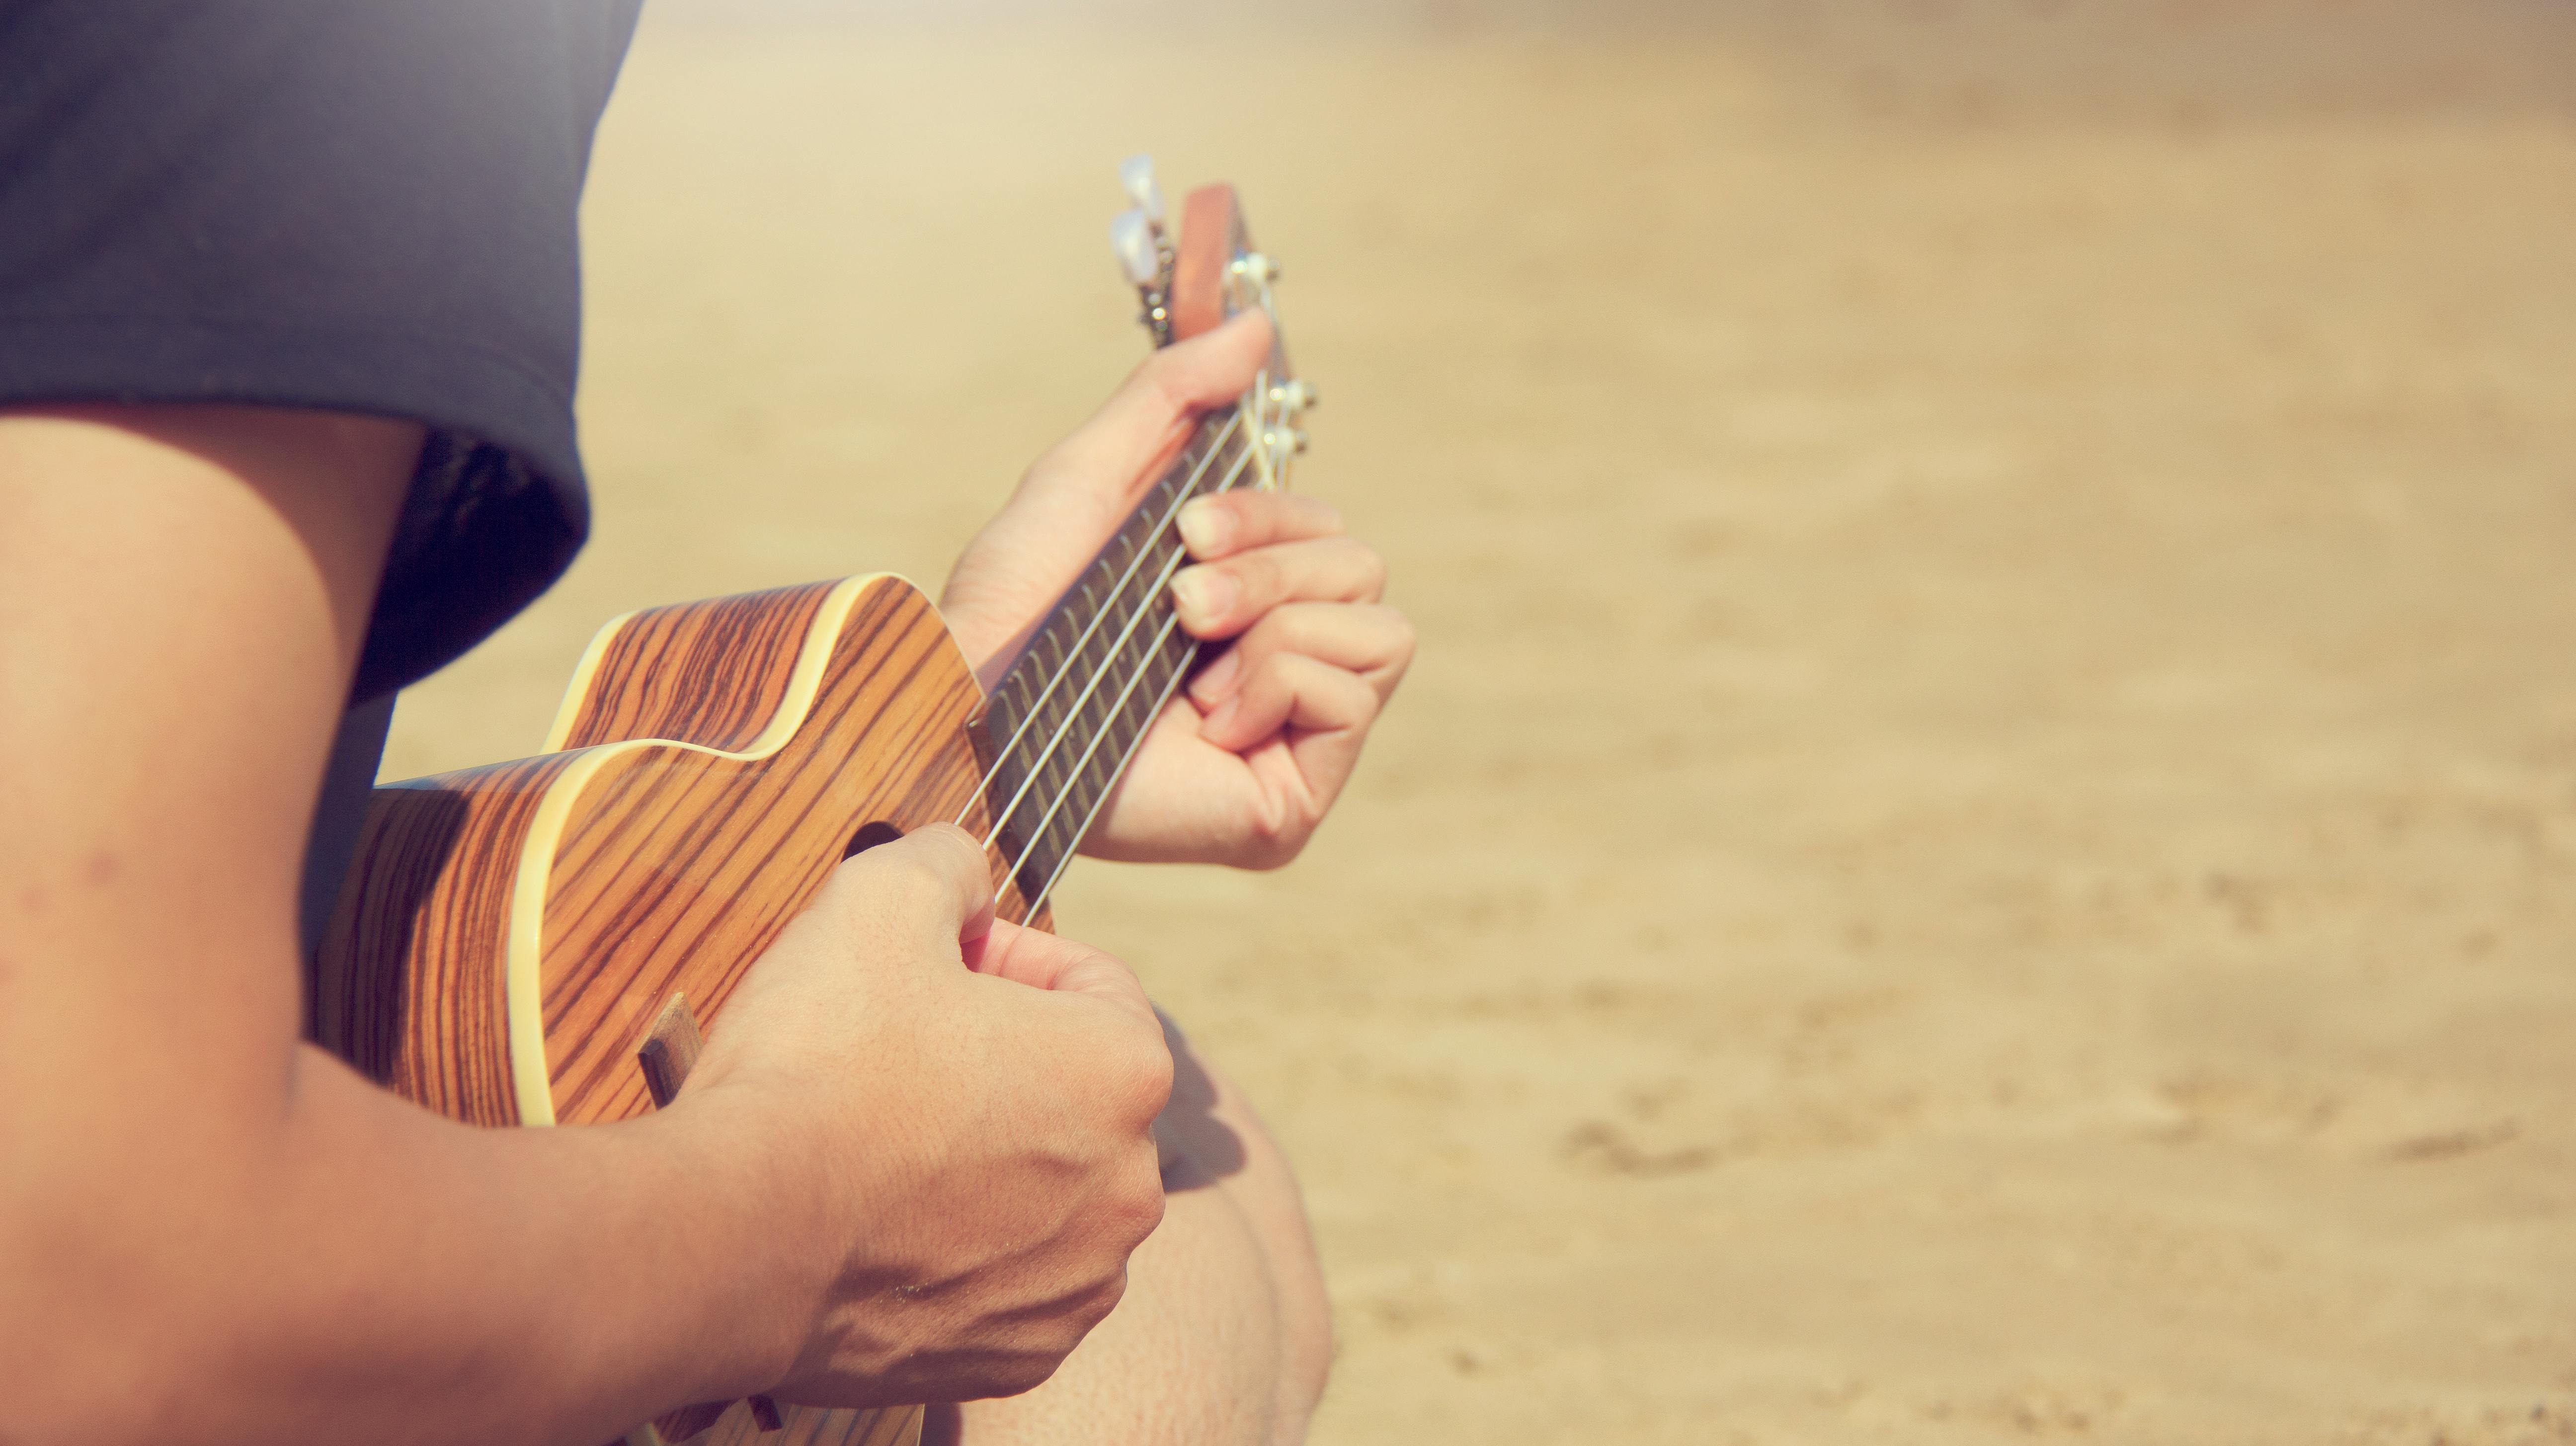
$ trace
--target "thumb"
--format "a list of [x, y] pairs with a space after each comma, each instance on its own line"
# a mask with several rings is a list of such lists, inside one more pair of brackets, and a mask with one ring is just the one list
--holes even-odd
[[1042, 931], [997, 920], [986, 935], [966, 946], [966, 961], [975, 971], [1051, 992], [1086, 995], [1145, 1020], [1154, 1020], [1152, 1006], [1138, 978], [1126, 964], [1103, 951]]
[[[1135, 477], [1184, 431], [1196, 413], [1231, 403], [1248, 387], [1270, 355], [1274, 335], [1266, 314], [1255, 307], [1214, 330], [1153, 352], [1088, 423], [1059, 447], [1079, 475], [1109, 477], [1122, 484]], [[1144, 477], [1132, 485], [1140, 487], [1154, 480]]]
[[830, 888], [851, 894], [861, 917], [873, 916], [881, 925], [922, 927], [943, 943], [963, 944], [983, 937], [994, 921], [993, 883], [984, 850], [966, 830], [946, 822], [923, 827], [850, 858], [836, 870]]

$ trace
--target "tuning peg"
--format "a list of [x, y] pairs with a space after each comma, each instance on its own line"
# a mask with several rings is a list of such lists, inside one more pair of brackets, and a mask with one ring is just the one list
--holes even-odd
[[1319, 404], [1319, 397], [1312, 385], [1301, 379], [1293, 379], [1273, 386], [1270, 390], [1269, 400], [1284, 414], [1293, 417]]
[[1132, 209], [1121, 213], [1112, 221], [1110, 239], [1122, 273], [1131, 285], [1145, 287], [1154, 286], [1160, 277], [1161, 261], [1150, 221], [1145, 211]]
[[1152, 158], [1148, 155], [1139, 154], [1129, 158], [1120, 166], [1119, 175], [1122, 186], [1148, 222], [1159, 228], [1166, 220], [1165, 204], [1155, 180]]

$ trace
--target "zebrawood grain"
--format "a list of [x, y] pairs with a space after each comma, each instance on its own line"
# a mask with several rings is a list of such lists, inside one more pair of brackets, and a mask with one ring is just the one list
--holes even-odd
[[551, 745], [558, 750], [636, 738], [669, 739], [724, 750], [747, 748], [776, 714], [814, 618], [835, 584], [822, 582], [720, 599], [651, 608], [620, 618], [595, 641], [574, 684], [577, 701]]
[[[764, 758], [736, 758], [652, 746], [618, 753], [594, 771], [556, 849], [548, 878], [542, 968], [546, 1053], [558, 1121], [581, 1123], [632, 1117], [651, 1104], [629, 1050], [640, 1028], [672, 993], [685, 993], [711, 1022], [743, 973], [819, 888], [862, 827], [879, 821], [906, 830], [955, 817], [966, 807], [980, 775], [962, 725], [981, 694], [926, 598], [892, 581], [861, 590], [842, 623], [815, 696], [790, 744]], [[674, 690], [669, 667], [643, 670], [642, 680], [655, 690]], [[713, 620], [727, 620], [726, 603], [697, 605]]]
[[410, 781], [374, 791], [343, 897], [328, 929], [307, 988], [307, 1034], [374, 1080], [429, 1108], [475, 1125], [520, 1124], [509, 1061], [504, 975], [499, 967], [515, 880], [510, 869], [545, 793], [570, 760], [552, 755]]
[[[716, 1021], [737, 982], [845, 855], [931, 822], [959, 819], [981, 836], [991, 828], [969, 723], [983, 701], [974, 675], [927, 599], [902, 579], [878, 576], [649, 609], [606, 626], [583, 659], [543, 756], [380, 787], [373, 797], [350, 877], [307, 980], [307, 1033], [381, 1083], [448, 1116], [479, 1125], [595, 1124], [632, 1118], [675, 1093], [691, 1043], [677, 1024], [655, 1036], [663, 1078], [652, 1082], [634, 1051], [650, 1010], [683, 996]], [[922, 1411], [684, 1406], [662, 1422], [711, 1446], [916, 1446]], [[1173, 289], [1175, 328], [1185, 338], [1219, 325], [1239, 304], [1228, 268], [1249, 243], [1231, 187], [1211, 186], [1188, 196]], [[994, 858], [999, 915], [1019, 920], [1031, 913], [1005, 858]], [[646, 1422], [627, 1437], [630, 1446], [661, 1446], [664, 1433]], [[1272, 377], [1287, 376], [1284, 351], [1274, 349]]]
[[[652, 1009], [682, 993], [714, 1022], [734, 984], [855, 843], [967, 813], [981, 777], [963, 724], [981, 697], [967, 664], [927, 599], [900, 578], [880, 577], [651, 610], [624, 620], [603, 637], [567, 705], [571, 750], [382, 788], [375, 794], [351, 878], [313, 971], [310, 1034], [404, 1096], [474, 1124], [522, 1124], [514, 1076], [510, 987], [513, 912], [532, 896], [539, 915], [533, 969], [545, 1104], [562, 1125], [630, 1119], [653, 1106], [633, 1050]], [[918, 1410], [830, 1411], [785, 1407], [777, 1433], [763, 1433], [752, 1410], [728, 1410], [697, 1440], [893, 1444], [917, 1432]]]

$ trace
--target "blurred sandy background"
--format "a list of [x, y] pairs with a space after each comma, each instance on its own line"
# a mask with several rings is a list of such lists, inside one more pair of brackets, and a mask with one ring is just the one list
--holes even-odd
[[1122, 953], [1263, 1105], [1303, 1170], [1335, 1295], [1342, 1354], [1319, 1442], [2562, 1442], [2576, 1439], [2576, 6], [2549, 3], [2017, 3], [1198, 7], [655, 5], [600, 137], [587, 215], [590, 313], [583, 419], [601, 510], [596, 542], [561, 589], [474, 658], [404, 697], [389, 777], [529, 752], [590, 629], [625, 607], [891, 566], [927, 583], [1030, 458], [1107, 394], [1143, 345], [1103, 242], [1120, 157], [1152, 149], [1170, 188], [1231, 177], [1286, 271], [1283, 316], [1325, 403], [1302, 478], [1387, 551], [1422, 657], [1336, 822], [1285, 874], [1077, 869], [1061, 901], [1068, 930]]

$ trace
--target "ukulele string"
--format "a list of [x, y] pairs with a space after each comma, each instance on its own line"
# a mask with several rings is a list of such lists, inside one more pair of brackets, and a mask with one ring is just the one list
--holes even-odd
[[[1109, 612], [1098, 611], [1034, 700], [1022, 722], [996, 754], [996, 763], [980, 780], [955, 822], [960, 827], [1000, 772], [1011, 752], [1034, 722], [1054, 689], [1069, 675], [1081, 649]], [[1206, 471], [1223, 449], [1224, 443], [1244, 417], [1240, 403], [1210, 442], [1207, 452], [1193, 469], [1190, 478], [1155, 525], [1153, 535], [1156, 542], [1181, 507], [1195, 496]], [[1131, 562], [1111, 590], [1111, 601], [1116, 602], [1152, 548], [1150, 542]]]
[[[1031, 834], [1031, 841], [1010, 865], [1005, 877], [1015, 876], [1046, 836], [1047, 829], [1065, 801], [1072, 796], [1073, 786], [1108, 731], [1097, 733], [1069, 771], [1067, 783]], [[1115, 780], [1124, 770], [1188, 671], [1184, 667], [1176, 669], [1145, 713], [1147, 721], [1132, 738], [1108, 774]], [[1045, 883], [1029, 901], [1021, 920], [1033, 919], [1077, 850], [1068, 847]], [[1070, 837], [1077, 846], [1114, 789], [1105, 789], [1095, 798]], [[1145, 676], [1141, 667], [1109, 707], [1114, 717]], [[1177, 614], [1168, 619], [1147, 649], [1149, 656], [1161, 648], [1179, 622]], [[1286, 448], [1273, 448], [1273, 476], [1284, 477]]]
[[[1065, 787], [1056, 793], [1046, 812], [1031, 832], [1030, 841], [1018, 857], [1011, 862], [1009, 873], [1014, 876], [1044, 841], [1047, 829], [1066, 801], [1072, 798], [1083, 769], [1111, 731], [1105, 728], [1094, 734], [1080, 756], [1070, 766]], [[1109, 710], [1114, 718], [1147, 675], [1141, 667], [1128, 680]], [[1151, 647], [1158, 650], [1177, 625], [1177, 616], [1165, 622]], [[1140, 739], [1151, 726], [1151, 718], [1136, 736]], [[1174, 678], [1186, 672], [1186, 668], [1175, 669]], [[1163, 696], [1168, 697], [1171, 686], [1167, 683]], [[1068, 847], [1065, 856], [1069, 858], [1075, 849]], [[1078, 833], [1071, 842], [1078, 844]]]
[[[1043, 773], [1043, 769], [1053, 757], [1069, 729], [1080, 718], [1080, 710], [1111, 672], [1105, 665], [1098, 670], [1068, 706], [1066, 715], [1030, 766], [1024, 781], [995, 819], [992, 828], [983, 841], [989, 847]], [[1108, 658], [1114, 660], [1140, 624], [1151, 616], [1150, 601], [1167, 585], [1187, 556], [1185, 548], [1164, 565], [1152, 591], [1144, 596], [1108, 650]], [[1237, 460], [1214, 491], [1231, 491], [1251, 455], [1247, 452]]]
[[[994, 820], [992, 827], [982, 841], [983, 847], [991, 848], [1009, 819], [1039, 780], [1045, 767], [1054, 755], [1072, 724], [1078, 719], [1081, 704], [1107, 675], [1105, 659], [1102, 669], [1096, 672], [1080, 698], [1068, 709], [1066, 715], [1037, 757], [1027, 765], [1027, 774], [1019, 788]], [[1148, 591], [1136, 600], [1134, 612], [1111, 651], [1111, 660], [1134, 629], [1149, 613], [1153, 599], [1162, 595], [1172, 576], [1187, 559], [1186, 547], [1177, 551], [1162, 567], [1159, 575]], [[1253, 388], [1237, 406], [1226, 426], [1219, 434], [1220, 438], [1230, 434], [1249, 408], [1257, 426], [1261, 416], [1260, 399], [1267, 395], [1266, 371], [1256, 375]], [[995, 763], [979, 783], [976, 796], [981, 797], [1009, 760], [1008, 747], [1014, 746], [1037, 715], [1033, 705], [1031, 714], [1014, 733], [1011, 744], [998, 754]], [[1165, 513], [1166, 522], [1198, 487], [1206, 469], [1222, 450], [1222, 443], [1213, 448], [1197, 469], [1182, 496]], [[1239, 454], [1215, 489], [1216, 493], [1231, 490], [1254, 454], [1248, 445]], [[1124, 583], [1161, 540], [1158, 523], [1158, 534], [1130, 565], [1110, 600], [1114, 604], [1124, 601]], [[1048, 685], [1048, 691], [1069, 674], [1080, 657], [1078, 640], [1074, 651], [1069, 652]], [[1104, 607], [1082, 635], [1085, 641], [1108, 612]], [[957, 821], [961, 824], [974, 805], [971, 800]], [[1072, 779], [1068, 778], [1066, 786], [1071, 787]]]
[[[1020, 920], [1033, 920], [1046, 905], [1046, 894], [1056, 893], [1056, 880], [1064, 876], [1064, 870], [1074, 859], [1072, 848], [1066, 848], [1063, 858], [1056, 858], [1056, 871], [1046, 877], [1046, 883], [1038, 887], [1038, 897], [1020, 912]], [[1189, 668], [1175, 668], [1151, 707], [1146, 710], [1146, 719], [1160, 719], [1163, 705], [1172, 702], [1172, 689], [1180, 685], [1180, 680], [1191, 674]], [[1128, 758], [1136, 758], [1136, 752], [1144, 743], [1144, 736], [1154, 731], [1154, 725], [1147, 721], [1128, 742], [1125, 753], [1118, 754], [1118, 762], [1110, 770], [1110, 779], [1127, 772]], [[1092, 831], [1092, 820], [1100, 816], [1100, 807], [1109, 802], [1114, 789], [1100, 789], [1100, 796], [1092, 800], [1092, 806], [1082, 816], [1082, 825], [1074, 828], [1074, 843], [1079, 843], [1083, 834]], [[1164, 624], [1164, 637], [1169, 637], [1173, 624]], [[1017, 863], [1012, 863], [1010, 870], [1015, 875], [1021, 870]], [[1162, 638], [1154, 639], [1154, 647], [1162, 647]], [[1139, 678], [1144, 678], [1144, 673], [1139, 673]]]

